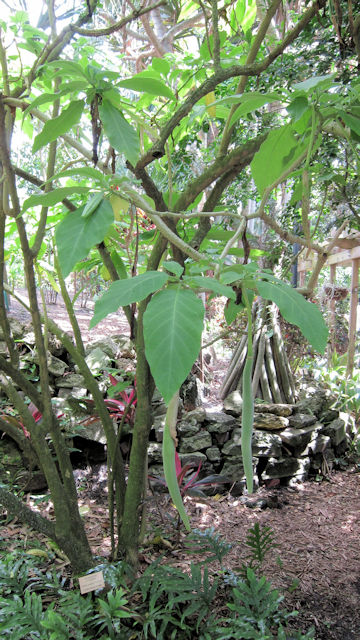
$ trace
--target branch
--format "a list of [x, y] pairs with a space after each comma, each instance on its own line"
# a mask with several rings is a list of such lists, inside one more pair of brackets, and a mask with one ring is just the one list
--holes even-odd
[[286, 48], [296, 39], [299, 34], [317, 13], [319, 9], [325, 6], [327, 0], [316, 0], [313, 4], [304, 14], [297, 24], [277, 47], [261, 62], [242, 66], [238, 65], [234, 65], [226, 68], [218, 70], [199, 87], [191, 92], [182, 104], [161, 130], [160, 136], [153, 146], [140, 158], [136, 166], [136, 169], [145, 167], [156, 159], [162, 157], [165, 152], [165, 143], [175, 128], [190, 112], [193, 106], [204, 96], [214, 90], [216, 86], [229, 79], [244, 76], [257, 76], [267, 69], [274, 60], [281, 55]]
[[166, 4], [166, 0], [161, 0], [153, 5], [134, 10], [133, 13], [110, 26], [102, 29], [85, 29], [75, 26], [71, 27], [72, 33], [76, 33], [83, 36], [92, 37], [100, 37], [109, 35], [121, 29], [129, 23], [136, 19], [157, 8]]
[[176, 211], [186, 210], [196, 197], [218, 178], [234, 167], [235, 174], [238, 173], [252, 161], [254, 155], [258, 150], [266, 138], [268, 134], [262, 134], [256, 138], [237, 148], [227, 155], [219, 157], [197, 178], [192, 181], [181, 195], [176, 203]]

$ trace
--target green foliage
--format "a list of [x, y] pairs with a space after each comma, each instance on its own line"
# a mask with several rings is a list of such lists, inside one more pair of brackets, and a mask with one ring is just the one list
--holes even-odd
[[[206, 565], [215, 558], [221, 563], [231, 547], [212, 528], [204, 531], [195, 531], [187, 538], [188, 551], [202, 556], [200, 564], [191, 563], [189, 572], [173, 566], [161, 564], [161, 558], [150, 565], [130, 586], [131, 575], [125, 563], [97, 565], [103, 571], [108, 591], [82, 596], [77, 589], [68, 591], [64, 587], [65, 579], [55, 572], [44, 571], [38, 558], [10, 554], [1, 564], [0, 599], [0, 630], [2, 638], [12, 640], [134, 640], [167, 640], [172, 638], [182, 640], [199, 640], [237, 638], [288, 640], [287, 621], [291, 615], [281, 609], [282, 598], [264, 577], [256, 577], [253, 569], [248, 569], [244, 578], [234, 574], [234, 580], [230, 584], [226, 570], [213, 574]], [[261, 534], [255, 528], [248, 533], [247, 543], [256, 557], [261, 561], [269, 547], [273, 544], [266, 527]], [[217, 605], [228, 598], [229, 618], [217, 615]], [[291, 631], [291, 639], [310, 640], [314, 637], [310, 631], [305, 635]]]
[[83, 100], [71, 101], [68, 107], [64, 108], [60, 115], [57, 117], [47, 121], [44, 125], [42, 131], [35, 138], [32, 150], [34, 153], [50, 142], [57, 140], [57, 138], [68, 132], [71, 128], [79, 122], [85, 106]]
[[122, 113], [107, 100], [103, 99], [99, 109], [100, 117], [106, 134], [111, 144], [119, 153], [123, 153], [130, 162], [135, 165], [139, 156], [139, 141], [137, 133], [124, 117]]
[[[210, 579], [207, 567], [202, 569], [201, 565], [191, 564], [190, 575], [177, 568], [165, 565], [150, 566], [135, 584], [135, 588], [141, 591], [143, 601], [147, 603], [148, 613], [148, 619], [153, 621], [152, 625], [148, 623], [154, 638], [161, 640], [173, 637], [194, 638], [194, 628], [199, 633], [199, 627], [207, 616], [218, 589], [218, 582], [216, 578]], [[164, 617], [159, 620], [157, 626], [153, 617], [153, 612], [158, 612], [160, 606]], [[179, 628], [183, 633], [178, 636], [171, 636], [171, 627]]]
[[174, 394], [178, 390], [188, 374], [199, 352], [203, 328], [204, 308], [202, 301], [190, 290], [186, 290], [179, 286], [161, 291], [153, 296], [144, 315], [144, 333], [146, 354], [156, 385], [167, 404]]
[[[221, 620], [223, 626], [216, 625], [213, 637], [223, 640], [231, 640], [235, 638], [240, 638], [254, 640], [285, 640], [289, 637], [286, 632], [286, 626], [290, 617], [294, 616], [297, 612], [287, 613], [280, 608], [283, 598], [277, 590], [273, 589], [265, 577], [258, 578], [250, 567], [247, 571], [246, 580], [238, 582], [236, 587], [232, 591], [232, 601], [227, 605], [232, 613], [231, 617], [225, 618]], [[300, 640], [314, 640], [314, 633], [311, 629], [306, 635], [298, 632], [291, 632], [291, 637]]]
[[116, 311], [121, 307], [143, 300], [151, 294], [162, 288], [168, 279], [168, 275], [162, 272], [148, 271], [142, 274], [126, 280], [119, 280], [112, 283], [104, 294], [96, 301], [95, 305], [94, 314], [90, 322], [90, 327], [93, 327], [108, 315]]
[[243, 572], [246, 576], [248, 567], [256, 572], [258, 572], [261, 568], [262, 564], [267, 554], [278, 546], [275, 542], [273, 532], [269, 526], [260, 527], [259, 523], [256, 522], [252, 528], [248, 532], [245, 541], [245, 545], [250, 549], [250, 556], [246, 563], [243, 566]]
[[186, 551], [189, 553], [201, 553], [202, 556], [210, 554], [202, 561], [208, 563], [217, 560], [222, 567], [224, 557], [228, 554], [232, 547], [232, 545], [226, 542], [220, 534], [216, 533], [214, 527], [203, 530], [194, 529], [186, 539]]
[[107, 200], [103, 200], [91, 217], [85, 219], [81, 216], [85, 207], [80, 207], [76, 211], [68, 213], [56, 228], [56, 240], [58, 251], [59, 260], [64, 278], [68, 276], [77, 262], [87, 257], [90, 250], [93, 246], [103, 241], [110, 226], [114, 219], [113, 211], [110, 204]]

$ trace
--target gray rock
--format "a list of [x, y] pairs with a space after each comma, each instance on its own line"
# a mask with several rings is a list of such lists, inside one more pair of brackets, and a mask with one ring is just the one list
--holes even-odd
[[161, 403], [159, 404], [158, 404], [153, 407], [153, 415], [154, 417], [163, 416], [166, 414], [167, 410], [165, 403]]
[[186, 422], [188, 421], [184, 420], [177, 424], [177, 433], [183, 438], [194, 436], [199, 432], [199, 425], [196, 423]]
[[345, 422], [339, 418], [335, 420], [326, 425], [321, 429], [321, 433], [330, 437], [333, 446], [337, 446], [345, 439], [346, 435]]
[[196, 376], [191, 373], [189, 373], [186, 379], [183, 383], [180, 388], [179, 396], [182, 401], [183, 405], [185, 411], [191, 411], [196, 409], [201, 403], [201, 384], [199, 380]]
[[182, 419], [187, 421], [188, 420], [193, 421], [193, 420], [197, 423], [202, 423], [205, 421], [206, 417], [206, 412], [204, 408], [203, 407], [199, 407], [195, 409], [184, 414], [183, 418]]
[[94, 348], [96, 349], [91, 349], [85, 359], [88, 366], [92, 374], [96, 375], [105, 369], [110, 366], [112, 360], [105, 352], [98, 347]]
[[226, 456], [241, 456], [241, 429], [235, 429], [232, 434], [232, 436], [224, 445], [222, 449], [222, 454]]
[[103, 426], [101, 420], [97, 419], [94, 420], [93, 417], [89, 417], [89, 421], [82, 419], [81, 423], [77, 424], [76, 435], [80, 436], [85, 439], [94, 441], [99, 443], [105, 445], [107, 442]]
[[322, 390], [317, 390], [313, 390], [314, 395], [309, 395], [294, 405], [294, 413], [315, 414], [313, 415], [319, 416], [321, 412], [324, 407], [326, 400], [326, 396]]
[[263, 431], [259, 431], [255, 430], [253, 434], [252, 442], [252, 446], [253, 456], [260, 457], [281, 457], [281, 437], [276, 434]]
[[111, 360], [115, 360], [117, 356], [119, 351], [119, 347], [117, 343], [113, 339], [109, 337], [104, 337], [104, 338], [91, 342], [86, 346], [85, 353], [86, 356], [90, 355], [91, 352], [99, 349], [108, 356]]
[[300, 413], [296, 413], [289, 417], [289, 426], [298, 429], [306, 428], [316, 423], [317, 418], [314, 414]]
[[239, 460], [239, 457], [228, 457], [224, 463], [221, 469], [220, 474], [228, 478], [230, 482], [238, 482], [244, 480], [244, 468], [241, 460]]
[[[346, 438], [340, 442], [340, 444], [334, 448], [336, 457], [340, 457], [344, 455], [345, 453], [349, 448], [352, 440], [349, 435], [346, 435]], [[328, 436], [322, 436], [325, 438]]]
[[289, 423], [289, 419], [285, 417], [267, 414], [258, 413], [254, 415], [254, 428], [271, 431], [277, 431], [285, 429]]
[[60, 377], [56, 378], [55, 383], [56, 388], [62, 388], [85, 387], [85, 381], [82, 375], [74, 373], [68, 373], [70, 374], [63, 376], [65, 377]]
[[230, 436], [230, 432], [220, 433], [215, 432], [215, 433], [212, 434], [212, 436], [214, 444], [221, 445], [222, 445], [229, 440]]
[[295, 457], [301, 455], [305, 450], [307, 446], [314, 437], [314, 433], [318, 435], [322, 426], [318, 423], [310, 427], [307, 427], [303, 429], [293, 427], [289, 427], [280, 433], [280, 437], [283, 443], [292, 450], [292, 452]]
[[225, 412], [237, 417], [237, 416], [241, 415], [242, 411], [242, 407], [243, 403], [241, 394], [237, 389], [229, 394], [226, 398], [223, 403], [224, 409]]
[[324, 453], [325, 450], [329, 449], [331, 445], [331, 441], [330, 437], [317, 432], [315, 432], [313, 437], [310, 442], [306, 448], [303, 452], [304, 455], [314, 456], [319, 453]]
[[301, 458], [289, 457], [280, 459], [271, 458], [269, 459], [265, 469], [261, 476], [262, 480], [269, 480], [275, 478], [298, 477], [304, 479], [307, 477], [310, 466], [310, 457]]
[[255, 413], [268, 413], [273, 414], [279, 416], [286, 417], [290, 416], [293, 412], [293, 406], [286, 404], [264, 403], [255, 403], [254, 408]]
[[127, 358], [133, 358], [135, 354], [134, 349], [133, 343], [128, 335], [122, 334], [112, 336], [112, 341], [115, 342], [118, 347], [118, 352], [120, 352], [122, 357]]
[[188, 464], [194, 467], [198, 467], [198, 466], [201, 462], [202, 466], [207, 460], [206, 455], [202, 452], [196, 451], [192, 453], [179, 453], [179, 456], [182, 466], [184, 466]]
[[48, 354], [48, 369], [50, 373], [56, 377], [64, 375], [64, 374], [67, 368], [68, 370], [68, 365], [64, 362], [58, 358], [57, 358], [49, 353]]
[[326, 409], [320, 414], [319, 419], [324, 425], [329, 423], [338, 418], [339, 417], [339, 413], [337, 410], [333, 409]]
[[51, 333], [49, 333], [48, 340], [48, 348], [51, 354], [55, 356], [55, 357], [59, 357], [63, 355], [66, 351], [64, 346], [60, 339], [58, 337]]
[[[10, 329], [14, 340], [21, 340], [23, 337], [26, 330], [26, 325], [22, 323], [18, 320], [16, 318], [10, 317], [9, 320]], [[5, 335], [1, 327], [0, 330], [0, 341], [3, 341], [5, 339]]]
[[238, 424], [237, 420], [232, 416], [219, 412], [212, 412], [206, 411], [206, 416], [207, 430], [211, 433], [226, 433], [230, 431], [235, 428]]
[[213, 446], [208, 448], [205, 452], [207, 457], [209, 461], [214, 463], [222, 461], [221, 460], [221, 453], [219, 448], [215, 446]]
[[162, 446], [160, 443], [150, 442], [148, 448], [148, 450], [149, 464], [153, 464], [162, 463]]
[[192, 436], [188, 437], [182, 439], [179, 446], [179, 452], [184, 453], [191, 453], [205, 449], [206, 449], [212, 446], [212, 442], [211, 435], [206, 431], [203, 430]]
[[165, 416], [161, 417], [158, 417], [154, 419], [153, 423], [153, 427], [155, 431], [155, 438], [157, 442], [162, 442], [165, 423]]
[[[269, 457], [271, 456], [276, 457], [281, 455], [281, 444], [282, 444], [280, 436], [269, 432], [255, 430], [253, 434], [252, 441], [253, 455], [257, 457]], [[225, 443], [222, 449], [222, 454], [228, 456], [241, 456], [241, 429], [237, 429], [233, 431], [231, 439]]]

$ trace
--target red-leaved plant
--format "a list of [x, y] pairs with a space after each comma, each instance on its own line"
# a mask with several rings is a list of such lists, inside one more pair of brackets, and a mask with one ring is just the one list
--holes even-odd
[[[227, 477], [218, 474], [214, 474], [198, 479], [198, 478], [202, 465], [201, 461], [200, 463], [195, 471], [191, 472], [194, 468], [191, 464], [186, 464], [182, 467], [178, 452], [175, 452], [175, 464], [177, 480], [181, 495], [183, 496], [188, 495], [193, 496], [206, 497], [206, 494], [201, 490], [207, 487], [212, 487], [230, 482]], [[167, 485], [164, 477], [149, 476], [150, 479], [155, 480], [166, 487]]]

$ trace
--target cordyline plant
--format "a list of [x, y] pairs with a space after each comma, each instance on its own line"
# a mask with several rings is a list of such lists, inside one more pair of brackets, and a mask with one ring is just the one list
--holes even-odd
[[[254, 91], [247, 78], [260, 80], [306, 29], [319, 28], [316, 16], [327, 0], [317, 0], [300, 12], [296, 22], [275, 37], [271, 25], [281, 0], [272, 0], [268, 7], [238, 0], [236, 6], [211, 3], [211, 8], [187, 7], [202, 44], [195, 55], [185, 46], [186, 58], [175, 51], [174, 36], [185, 39], [190, 23], [179, 13], [163, 13], [164, 0], [140, 8], [118, 22], [97, 14], [98, 0], [89, 0], [82, 11], [58, 32], [59, 3], [51, 1], [39, 27], [33, 28], [25, 12], [14, 13], [7, 25], [1, 21], [0, 58], [1, 72], [0, 122], [0, 323], [8, 356], [0, 355], [0, 385], [31, 438], [18, 430], [17, 441], [23, 449], [30, 444], [48, 483], [54, 507], [54, 521], [35, 513], [5, 487], [0, 485], [0, 505], [54, 540], [67, 555], [75, 571], [87, 570], [94, 561], [78, 508], [76, 488], [66, 442], [51, 401], [46, 334], [52, 331], [63, 343], [82, 376], [107, 438], [110, 489], [116, 524], [113, 537], [113, 552], [137, 564], [140, 531], [145, 517], [144, 502], [147, 480], [147, 451], [152, 419], [152, 398], [156, 386], [168, 406], [163, 442], [163, 460], [167, 486], [188, 530], [190, 525], [182, 502], [175, 465], [176, 429], [179, 389], [199, 354], [205, 309], [197, 293], [205, 291], [228, 298], [227, 322], [245, 309], [251, 322], [251, 302], [255, 295], [275, 302], [286, 319], [297, 324], [316, 350], [324, 351], [328, 334], [319, 309], [271, 273], [259, 268], [256, 263], [224, 265], [227, 255], [238, 256], [235, 244], [246, 232], [246, 216], [220, 205], [227, 188], [251, 171], [260, 202], [256, 215], [285, 241], [315, 250], [319, 258], [310, 283], [311, 290], [331, 244], [318, 246], [309, 233], [309, 206], [312, 164], [322, 143], [321, 131], [334, 132], [346, 141], [357, 124], [358, 87], [347, 85], [346, 96], [329, 75], [271, 92]], [[96, 251], [102, 276], [113, 283], [96, 303], [91, 326], [122, 307], [136, 348], [136, 405], [129, 466], [127, 475], [113, 421], [98, 385], [86, 363], [83, 342], [65, 281], [78, 264]], [[5, 261], [7, 245], [15, 237], [22, 256], [39, 366], [39, 387], [19, 372], [19, 355], [13, 338], [5, 302]], [[72, 325], [75, 343], [38, 307], [35, 267], [43, 256], [44, 237], [55, 229], [53, 264]], [[297, 181], [302, 173], [304, 236], [291, 235], [267, 213], [267, 203], [275, 188], [289, 179]], [[124, 67], [126, 58], [117, 48], [116, 32], [142, 20], [151, 42], [147, 71], [133, 74]], [[248, 361], [244, 371], [242, 445], [248, 488], [252, 490], [251, 442], [253, 402], [250, 378], [252, 362], [251, 329], [249, 325]], [[184, 173], [178, 168], [189, 145], [210, 128], [204, 168], [198, 176], [191, 166]], [[31, 159], [24, 167], [17, 166], [14, 125], [32, 137]], [[229, 227], [224, 236], [211, 235], [218, 217]], [[274, 121], [268, 126], [263, 106], [277, 103]], [[27, 405], [30, 400], [43, 417], [36, 422]], [[0, 427], [11, 436], [11, 425], [0, 417]], [[168, 30], [167, 38], [155, 34], [159, 25]], [[136, 69], [146, 60], [140, 50]], [[249, 123], [249, 118], [259, 118], [258, 126]], [[47, 445], [49, 434], [55, 455]]]
[[[185, 464], [183, 467], [177, 450], [175, 453], [175, 467], [177, 482], [182, 499], [185, 495], [194, 496], [207, 497], [203, 490], [211, 487], [215, 487], [229, 482], [227, 477], [217, 474], [213, 474], [200, 478], [199, 477], [202, 465], [201, 461], [195, 471], [193, 464]], [[162, 485], [167, 487], [166, 478], [161, 476], [149, 476], [149, 480], [154, 480]]]

